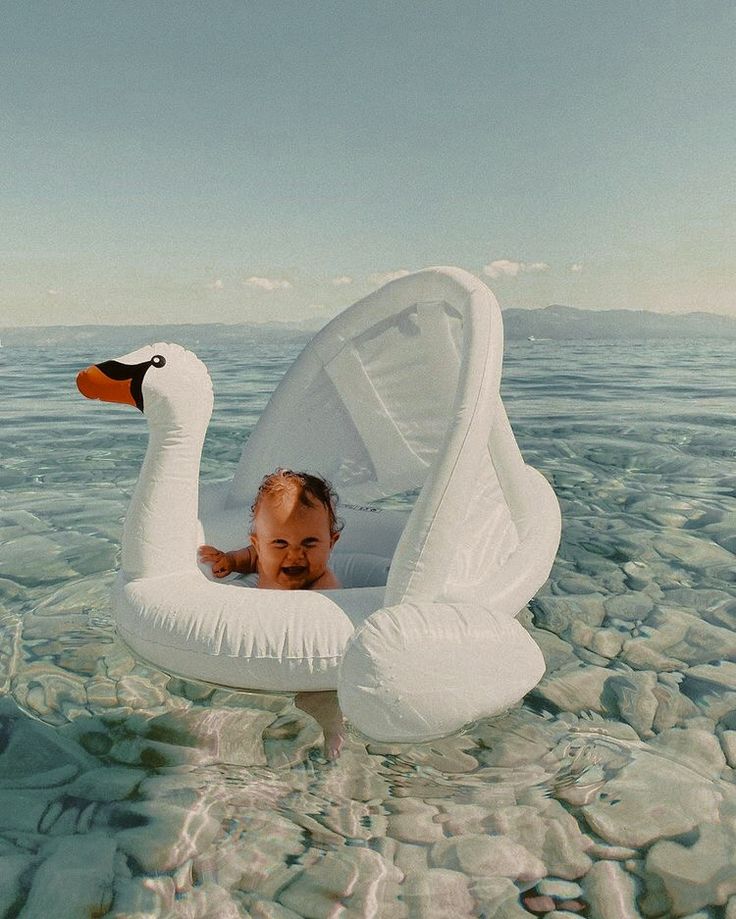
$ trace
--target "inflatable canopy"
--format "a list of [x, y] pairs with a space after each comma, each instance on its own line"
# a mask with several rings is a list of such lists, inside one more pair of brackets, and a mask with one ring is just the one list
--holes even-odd
[[[199, 455], [212, 407], [211, 383], [203, 363], [181, 347], [160, 342], [81, 373], [78, 382], [84, 395], [130, 402], [143, 410], [150, 428], [149, 446], [124, 529], [122, 567], [114, 598], [118, 631], [138, 654], [169, 671], [230, 686], [267, 690], [336, 690], [348, 720], [370, 738], [387, 741], [420, 741], [454, 732], [470, 721], [498, 713], [520, 700], [540, 679], [544, 669], [541, 652], [515, 617], [549, 575], [560, 538], [560, 515], [555, 495], [543, 476], [523, 462], [499, 395], [503, 347], [501, 312], [485, 284], [458, 268], [433, 268], [395, 280], [346, 310], [314, 337], [284, 377], [248, 439], [232, 481], [198, 488]], [[345, 527], [332, 558], [345, 589], [327, 592], [252, 590], [241, 581], [215, 582], [196, 564], [196, 547], [204, 541], [228, 550], [247, 543], [249, 508], [262, 477], [279, 466], [314, 472], [329, 478], [340, 496]], [[382, 510], [380, 499], [418, 494], [411, 510]], [[112, 395], [106, 380], [124, 388]]]

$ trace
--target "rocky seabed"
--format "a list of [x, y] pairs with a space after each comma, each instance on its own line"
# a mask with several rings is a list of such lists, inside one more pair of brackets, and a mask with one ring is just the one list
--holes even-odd
[[600, 591], [600, 576], [577, 572], [550, 584], [521, 618], [546, 655], [548, 674], [522, 707], [452, 738], [415, 748], [370, 744], [353, 735], [338, 762], [330, 765], [321, 756], [319, 727], [284, 696], [235, 693], [173, 679], [138, 662], [117, 642], [101, 614], [108, 585], [90, 576], [59, 589], [20, 619], [5, 611], [0, 656], [5, 673], [0, 764], [0, 915], [21, 917], [144, 916], [360, 917], [581, 916], [597, 917], [736, 916], [736, 676], [734, 631], [726, 627], [729, 598], [712, 591], [702, 595], [699, 616], [675, 604], [683, 587], [660, 590], [654, 559], [629, 566], [637, 581], [628, 603]]
[[[370, 744], [353, 733], [336, 763], [323, 759], [320, 728], [286, 696], [238, 693], [173, 678], [134, 659], [114, 635], [108, 607], [121, 520], [140, 457], [140, 443], [109, 452], [109, 433], [53, 426], [58, 438], [45, 453], [36, 445], [51, 423], [27, 419], [9, 460], [0, 469], [0, 825], [0, 917], [30, 919], [97, 917], [252, 917], [256, 919], [434, 919], [547, 917], [736, 919], [736, 600], [734, 574], [736, 477], [721, 398], [692, 407], [678, 395], [677, 412], [619, 403], [620, 413], [603, 423], [591, 405], [611, 410], [610, 392], [596, 404], [596, 375], [588, 369], [585, 404], [544, 394], [565, 382], [544, 373], [528, 381], [521, 357], [509, 369], [518, 400], [508, 403], [526, 457], [552, 480], [562, 503], [563, 543], [550, 580], [519, 618], [544, 651], [547, 674], [522, 705], [499, 718], [471, 725], [461, 735], [415, 747]], [[216, 441], [235, 457], [239, 441]], [[51, 456], [52, 446], [66, 457], [63, 469]]]

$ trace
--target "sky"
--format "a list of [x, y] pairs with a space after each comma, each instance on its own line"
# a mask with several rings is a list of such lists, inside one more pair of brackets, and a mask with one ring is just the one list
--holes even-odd
[[564, 304], [587, 309], [629, 308], [669, 312], [708, 311], [736, 316], [736, 6], [729, 1], [480, 0], [256, 0], [193, 2], [186, 0], [27, 0], [4, 4], [0, 56], [0, 325], [115, 323], [285, 321], [330, 317], [392, 276], [434, 265], [458, 265], [484, 278], [505, 308]]

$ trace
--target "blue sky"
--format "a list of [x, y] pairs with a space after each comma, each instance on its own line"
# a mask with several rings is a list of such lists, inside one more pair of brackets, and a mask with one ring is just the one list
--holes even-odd
[[2, 191], [0, 208], [0, 325], [112, 322], [288, 320], [332, 315], [392, 274], [436, 264], [457, 264], [486, 279], [504, 307], [564, 303], [580, 307], [736, 313], [736, 8], [731, 2], [529, 2], [248, 0], [239, 3], [148, 0], [34, 2], [5, 4], [0, 42]]

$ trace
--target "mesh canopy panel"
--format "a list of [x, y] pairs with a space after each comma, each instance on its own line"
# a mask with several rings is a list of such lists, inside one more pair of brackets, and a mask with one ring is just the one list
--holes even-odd
[[[250, 502], [261, 477], [279, 466], [310, 470], [328, 477], [344, 501], [367, 501], [421, 487], [444, 438], [456, 397], [463, 332], [462, 316], [443, 301], [416, 303], [392, 316], [369, 325], [348, 341], [314, 341], [309, 358], [297, 363], [281, 385], [289, 395], [269, 405], [244, 450], [233, 488], [234, 501]], [[269, 422], [278, 411], [278, 427]]]

